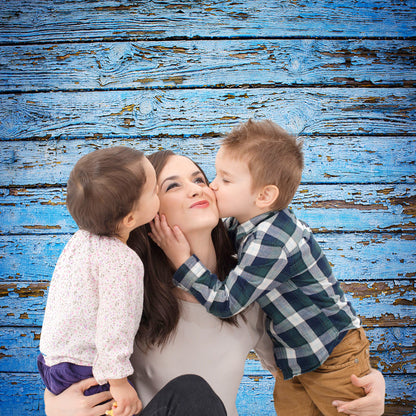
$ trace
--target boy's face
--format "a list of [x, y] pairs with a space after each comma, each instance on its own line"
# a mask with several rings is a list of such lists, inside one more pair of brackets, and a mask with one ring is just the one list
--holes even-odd
[[257, 210], [256, 201], [257, 193], [252, 191], [252, 178], [246, 161], [231, 157], [228, 151], [221, 146], [217, 154], [215, 163], [216, 169], [216, 176], [210, 185], [216, 195], [219, 212], [221, 217], [234, 217], [241, 223], [242, 223], [257, 215]]

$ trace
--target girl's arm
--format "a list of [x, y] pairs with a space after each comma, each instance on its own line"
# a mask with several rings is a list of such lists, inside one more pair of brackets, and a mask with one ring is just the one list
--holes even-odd
[[[74, 384], [58, 395], [53, 394], [49, 390], [45, 389], [44, 399], [45, 405], [45, 412], [47, 416], [102, 416], [106, 411], [111, 409], [113, 401], [111, 393], [108, 391], [89, 396], [84, 396], [84, 391], [90, 387], [98, 384], [94, 378], [90, 378]], [[107, 401], [107, 403], [99, 404]]]

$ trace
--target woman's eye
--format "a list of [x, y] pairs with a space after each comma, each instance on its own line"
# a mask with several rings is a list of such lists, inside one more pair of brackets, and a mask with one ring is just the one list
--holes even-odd
[[166, 189], [166, 192], [174, 188], [179, 186], [179, 184], [177, 183], [172, 183], [168, 185]]
[[206, 185], [207, 184], [204, 178], [202, 177], [199, 177], [195, 178], [195, 183], [204, 184]]

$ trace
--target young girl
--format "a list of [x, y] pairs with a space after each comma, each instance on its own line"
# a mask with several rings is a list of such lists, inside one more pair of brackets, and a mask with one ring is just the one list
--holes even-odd
[[134, 338], [140, 323], [143, 301], [143, 263], [135, 252], [126, 245], [130, 231], [152, 220], [159, 209], [155, 171], [142, 152], [127, 147], [115, 147], [95, 151], [83, 157], [77, 162], [70, 175], [67, 187], [67, 207], [79, 228], [66, 245], [58, 260], [50, 285], [41, 336], [38, 368], [47, 388], [54, 394], [58, 394], [74, 383], [93, 376], [99, 384], [86, 391], [86, 396], [109, 389], [117, 404], [113, 411], [115, 416], [130, 416], [141, 411], [141, 402], [126, 377], [134, 372], [129, 359], [132, 352]]

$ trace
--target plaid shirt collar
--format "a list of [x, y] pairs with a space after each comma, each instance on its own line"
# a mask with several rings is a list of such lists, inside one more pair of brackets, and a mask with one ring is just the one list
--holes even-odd
[[244, 223], [240, 224], [236, 221], [236, 243], [239, 247], [244, 238], [248, 235], [262, 222], [272, 217], [277, 215], [279, 211], [269, 211], [252, 218]]

